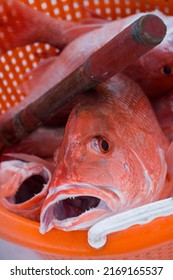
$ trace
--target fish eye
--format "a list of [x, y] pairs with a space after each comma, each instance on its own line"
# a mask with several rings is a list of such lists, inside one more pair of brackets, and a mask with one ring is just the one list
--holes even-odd
[[95, 136], [92, 140], [92, 146], [95, 151], [99, 153], [105, 154], [105, 153], [109, 152], [110, 148], [109, 144], [106, 138], [102, 136]]
[[164, 74], [169, 75], [172, 73], [172, 69], [169, 65], [165, 65], [167, 66], [164, 66], [162, 71], [163, 71]]

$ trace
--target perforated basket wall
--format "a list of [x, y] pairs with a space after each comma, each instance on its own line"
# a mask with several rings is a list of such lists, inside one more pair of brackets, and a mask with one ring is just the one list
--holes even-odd
[[[96, 250], [90, 247], [87, 242], [87, 231], [69, 233], [55, 230], [53, 230], [44, 236], [40, 235], [38, 229], [38, 224], [17, 216], [9, 212], [4, 209], [0, 208], [0, 219], [1, 223], [0, 232], [1, 237], [34, 250], [41, 252], [45, 258], [54, 259], [58, 258], [61, 259], [81, 258], [92, 259], [160, 259], [173, 259], [173, 216], [160, 218], [144, 226], [137, 226], [116, 234], [111, 234], [105, 247], [99, 250]], [[134, 13], [149, 11], [158, 9], [166, 14], [173, 14], [173, 4], [172, 0], [150, 0], [146, 1], [132, 0], [75, 0], [71, 1], [65, 0], [18, 0], [32, 7], [48, 14], [53, 17], [69, 20], [78, 20], [86, 17], [86, 12], [83, 6], [88, 8], [98, 14], [111, 19], [116, 19], [127, 16]], [[17, 90], [17, 86], [25, 79], [25, 75], [32, 69], [36, 67], [40, 59], [54, 55], [57, 55], [57, 50], [48, 44], [36, 43], [12, 50], [10, 50], [6, 53], [0, 56], [0, 114], [4, 113], [8, 109], [25, 98], [25, 92]], [[9, 19], [4, 5], [0, 5], [0, 18], [7, 22]], [[10, 30], [5, 35], [0, 29], [0, 41], [4, 40], [8, 42], [8, 36], [10, 36]]]

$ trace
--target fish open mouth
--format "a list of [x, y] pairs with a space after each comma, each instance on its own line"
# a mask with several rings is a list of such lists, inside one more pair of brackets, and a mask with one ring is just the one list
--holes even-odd
[[48, 191], [49, 184], [51, 179], [51, 172], [45, 167], [39, 164], [32, 163], [28, 162], [24, 162], [19, 160], [11, 160], [5, 162], [5, 161], [1, 163], [1, 170], [0, 170], [2, 189], [3, 190], [2, 195], [2, 205], [7, 209], [14, 213], [18, 214], [21, 216], [34, 219], [34, 215], [36, 215], [39, 221], [39, 215], [43, 202], [47, 195]]
[[120, 202], [120, 198], [119, 193], [115, 188], [91, 186], [89, 185], [83, 185], [63, 185], [55, 188], [51, 190], [44, 203], [41, 211], [40, 224], [40, 232], [44, 233], [48, 231], [53, 228], [56, 228], [68, 231], [73, 230], [84, 229], [88, 228], [105, 217], [108, 217], [112, 212], [116, 211]]
[[10, 203], [14, 205], [17, 205], [25, 203], [28, 201], [29, 201], [35, 197], [37, 195], [41, 194], [46, 184], [48, 183], [49, 179], [48, 174], [44, 171], [46, 170], [41, 170], [43, 171], [39, 174], [34, 174], [23, 180], [22, 180], [21, 184], [18, 185], [18, 187], [17, 191], [13, 195], [9, 196], [6, 197], [6, 200]]
[[85, 212], [95, 208], [99, 205], [100, 201], [100, 199], [96, 197], [90, 196], [77, 196], [79, 197], [68, 198], [59, 202], [60, 203], [56, 203], [54, 207], [54, 217], [59, 220], [63, 220], [74, 217], [77, 217]]
[[47, 179], [46, 176], [40, 175], [36, 174], [38, 175], [34, 175], [26, 179], [20, 186], [17, 192], [14, 197], [14, 202], [15, 204], [19, 204], [25, 202], [29, 200], [33, 197], [38, 194], [43, 190], [44, 186], [48, 181], [48, 177]]

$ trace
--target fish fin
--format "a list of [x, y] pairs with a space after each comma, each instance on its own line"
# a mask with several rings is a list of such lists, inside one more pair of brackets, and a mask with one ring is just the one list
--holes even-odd
[[18, 159], [23, 161], [36, 163], [39, 164], [43, 165], [44, 166], [45, 166], [52, 174], [55, 168], [55, 163], [54, 165], [53, 161], [49, 161], [41, 158], [34, 155], [30, 155], [22, 153], [7, 153], [9, 154], [4, 154], [9, 157]]
[[[18, 143], [14, 144], [12, 147], [8, 147], [4, 149], [3, 153], [7, 155], [13, 153], [14, 155], [19, 153], [20, 154], [25, 154], [33, 156], [33, 155], [38, 157], [42, 157], [42, 155], [39, 150], [41, 142], [36, 142], [35, 139], [30, 138], [32, 137], [27, 137], [23, 139]], [[25, 158], [21, 158], [22, 160]], [[53, 155], [52, 156], [53, 158]]]
[[[0, 48], [0, 54], [1, 54], [9, 50], [15, 49], [17, 47], [36, 42], [41, 42], [48, 43], [57, 47], [61, 49], [66, 45], [72, 40], [80, 35], [99, 27], [102, 26], [102, 22], [98, 21], [93, 21], [93, 26], [90, 24], [81, 27], [79, 22], [75, 22], [56, 19], [50, 16], [49, 17], [43, 12], [34, 9], [30, 6], [19, 1], [15, 0], [1, 0], [0, 3], [0, 33], [2, 38]], [[67, 30], [67, 36], [65, 35]]]
[[94, 18], [90, 17], [92, 18], [84, 18], [79, 21], [80, 23], [84, 25], [84, 24], [89, 25], [89, 24], [94, 26], [94, 24], [96, 28], [97, 26], [97, 25], [101, 27], [102, 26], [105, 24], [110, 22], [110, 20], [106, 19], [98, 18]]
[[1, 10], [0, 15], [0, 33], [2, 37], [3, 35], [3, 40], [1, 40], [0, 50], [0, 54], [5, 52], [9, 50], [15, 49], [16, 47], [31, 43], [32, 43], [36, 40], [33, 41], [34, 33], [33, 23], [32, 19], [34, 19], [34, 15], [35, 15], [39, 14], [34, 9], [25, 4], [20, 2], [21, 1], [9, 0], [1, 0], [0, 3]]
[[[57, 56], [52, 56], [50, 57], [49, 57], [45, 59], [40, 60], [40, 62], [38, 62], [37, 67], [32, 69], [31, 71], [23, 75], [23, 79], [26, 80], [32, 80], [32, 74], [35, 78], [36, 75], [36, 77], [40, 75], [40, 71], [43, 71], [44, 72], [52, 63], [53, 62], [57, 59]], [[39, 70], [39, 73], [36, 72]]]
[[[39, 62], [36, 68], [32, 69], [29, 73], [25, 74], [24, 77], [23, 82], [19, 85], [18, 86], [17, 90], [18, 90], [25, 93], [28, 96], [32, 96], [32, 88], [34, 88], [36, 84], [42, 83], [42, 74], [59, 58], [56, 56], [52, 56], [54, 57], [50, 57]], [[37, 99], [39, 97], [38, 93], [37, 95]], [[35, 92], [34, 91], [34, 95], [33, 98], [35, 96]]]
[[16, 143], [10, 147], [5, 148], [3, 152], [6, 153], [23, 153], [31, 155], [34, 155], [38, 157], [44, 158], [45, 160], [53, 158], [55, 152], [60, 145], [63, 137], [64, 129], [65, 128], [53, 128], [41, 127], [39, 128], [28, 135], [18, 143]]
[[82, 20], [81, 25], [67, 29], [64, 32], [64, 34], [66, 38], [66, 40], [70, 42], [76, 38], [84, 34], [99, 28], [104, 27], [102, 26], [106, 23], [102, 21], [104, 20], [96, 19], [93, 20], [91, 19]]
[[83, 19], [80, 20], [80, 22], [83, 22], [83, 20], [85, 21], [86, 18], [86, 20], [88, 19], [92, 21], [92, 19], [96, 19], [97, 21], [97, 18], [99, 23], [99, 20], [102, 20], [104, 24], [105, 21], [105, 23], [110, 21], [110, 20], [103, 16], [88, 8], [82, 4], [79, 4], [80, 8], [85, 11], [86, 15], [86, 16], [85, 19]]

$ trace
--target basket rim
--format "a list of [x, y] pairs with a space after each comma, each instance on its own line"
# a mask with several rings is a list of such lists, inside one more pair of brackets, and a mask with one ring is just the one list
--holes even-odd
[[106, 245], [99, 249], [95, 249], [89, 246], [87, 239], [87, 230], [66, 232], [56, 229], [54, 229], [44, 235], [39, 233], [39, 223], [18, 216], [1, 207], [0, 208], [0, 218], [1, 222], [0, 233], [0, 238], [4, 239], [8, 241], [42, 253], [51, 254], [65, 258], [69, 256], [76, 258], [82, 257], [88, 258], [92, 257], [97, 258], [105, 256], [109, 257], [113, 257], [124, 254], [137, 254], [142, 250], [150, 249], [154, 246], [159, 246], [166, 242], [173, 242], [173, 215], [158, 218], [147, 224], [143, 225], [136, 225], [128, 229], [115, 233], [109, 235]]

